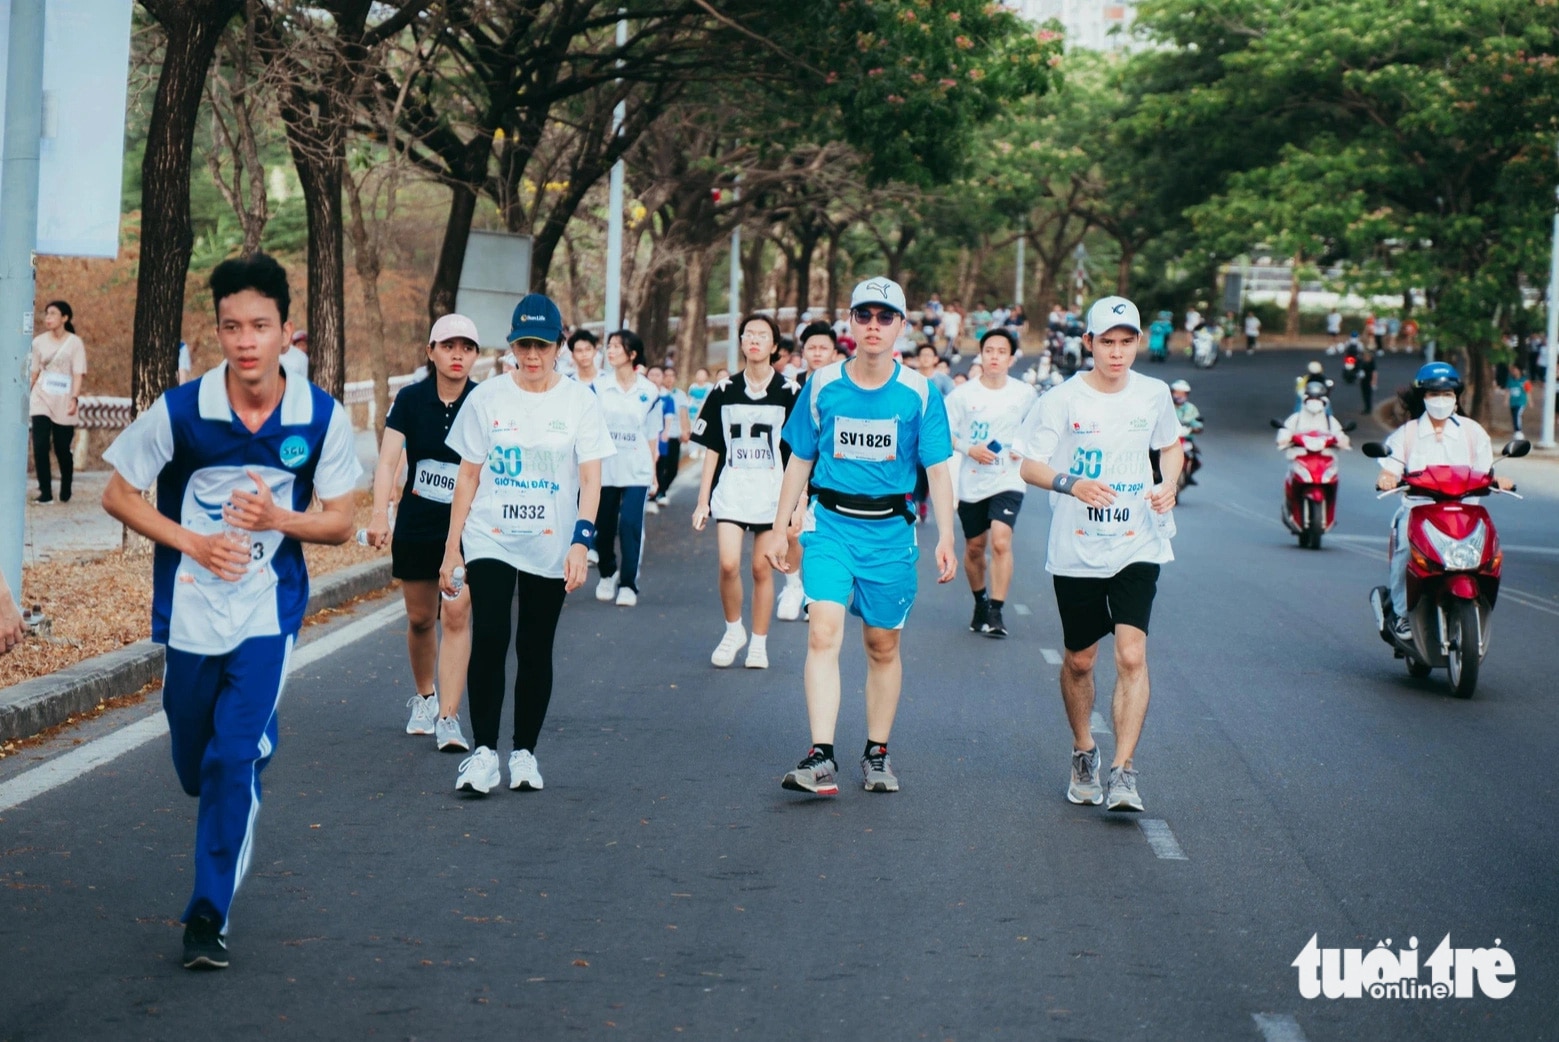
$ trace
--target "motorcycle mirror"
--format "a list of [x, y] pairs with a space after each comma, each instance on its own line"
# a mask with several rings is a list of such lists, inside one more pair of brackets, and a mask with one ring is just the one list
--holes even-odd
[[1380, 443], [1372, 442], [1364, 444], [1361, 448], [1362, 453], [1367, 457], [1377, 459], [1388, 458], [1390, 453], [1386, 446]]
[[1283, 429], [1284, 425], [1283, 423], [1276, 419], [1269, 419], [1270, 426], [1275, 429]]
[[1502, 455], [1511, 458], [1518, 458], [1526, 456], [1531, 450], [1531, 442], [1525, 439], [1511, 441], [1507, 443], [1502, 451]]
[[1345, 433], [1351, 432], [1357, 428], [1357, 421], [1349, 421], [1342, 425], [1341, 430]]

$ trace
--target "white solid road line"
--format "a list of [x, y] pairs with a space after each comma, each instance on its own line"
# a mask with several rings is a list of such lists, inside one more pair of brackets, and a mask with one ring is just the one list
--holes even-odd
[[1265, 1042], [1307, 1042], [1306, 1036], [1293, 1016], [1288, 1014], [1256, 1013], [1252, 1015]]
[[1189, 860], [1173, 835], [1167, 823], [1159, 819], [1139, 819], [1138, 824], [1153, 851], [1158, 858], [1170, 860]]
[[[0, 784], [0, 814], [77, 778], [167, 733], [168, 729], [165, 714], [157, 712], [63, 754]], [[288, 675], [311, 665], [322, 658], [404, 616], [404, 603], [398, 600], [393, 604], [348, 624], [293, 651]]]
[[1062, 654], [1054, 649], [1046, 648], [1041, 648], [1040, 652], [1045, 662], [1051, 665], [1060, 665], [1063, 660]]
[[1091, 714], [1090, 725], [1092, 732], [1107, 735], [1112, 734], [1112, 730], [1100, 713], [1094, 712]]
[[1031, 609], [1025, 604], [1017, 603], [1013, 605], [1016, 615], [1021, 616], [1030, 616], [1032, 613]]

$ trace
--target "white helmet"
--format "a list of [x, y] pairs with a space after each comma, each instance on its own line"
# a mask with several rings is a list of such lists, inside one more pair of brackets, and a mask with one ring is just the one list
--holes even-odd
[[1173, 382], [1169, 387], [1172, 392], [1189, 394], [1191, 391], [1191, 385], [1182, 378]]

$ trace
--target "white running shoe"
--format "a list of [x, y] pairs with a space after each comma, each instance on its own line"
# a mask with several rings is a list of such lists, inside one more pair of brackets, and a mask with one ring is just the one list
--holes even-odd
[[435, 725], [435, 734], [438, 750], [443, 751], [468, 751], [470, 747], [462, 732], [458, 716], [447, 718], [439, 718]]
[[492, 749], [485, 746], [479, 746], [472, 755], [463, 760], [461, 764], [456, 786], [456, 791], [471, 792], [485, 795], [500, 784], [500, 766], [497, 753]]
[[623, 607], [634, 607], [637, 603], [637, 594], [632, 588], [624, 586], [618, 589], [616, 594], [615, 601], [616, 606]]
[[648, 515], [658, 514], [660, 512], [660, 508], [656, 501], [652, 499], [646, 501], [644, 512]]
[[724, 668], [731, 666], [734, 662], [738, 651], [747, 643], [748, 638], [744, 627], [733, 630], [728, 627], [724, 635], [711, 656], [711, 661], [714, 666]]
[[748, 669], [768, 669], [769, 663], [766, 648], [755, 643], [749, 647], [743, 666]]
[[591, 565], [595, 565], [599, 563], [599, 556], [597, 551], [593, 548], [587, 550], [587, 564]]
[[595, 599], [606, 604], [612, 602], [617, 595], [618, 576], [614, 575], [599, 580], [595, 592]]
[[415, 694], [406, 702], [411, 711], [406, 730], [407, 735], [431, 735], [435, 733], [435, 725], [438, 715], [438, 700], [436, 694], [424, 697]]
[[534, 754], [526, 750], [514, 750], [509, 757], [510, 790], [539, 791], [543, 789], [543, 780]]
[[791, 584], [786, 582], [778, 597], [776, 614], [781, 621], [795, 621], [800, 618], [802, 604], [804, 597], [804, 591], [801, 583]]

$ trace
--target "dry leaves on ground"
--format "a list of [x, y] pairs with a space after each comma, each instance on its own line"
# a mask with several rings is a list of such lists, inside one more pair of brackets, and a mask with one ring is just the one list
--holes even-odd
[[[12, 652], [0, 658], [0, 688], [57, 671], [85, 659], [112, 651], [150, 636], [152, 584], [152, 554], [150, 549], [106, 552], [88, 559], [46, 561], [24, 567], [25, 608], [37, 604], [50, 621], [50, 637], [34, 634]], [[304, 551], [311, 577], [316, 577], [384, 554], [351, 541], [341, 546], [305, 545]], [[371, 496], [359, 492], [355, 526], [366, 527], [371, 511]]]

